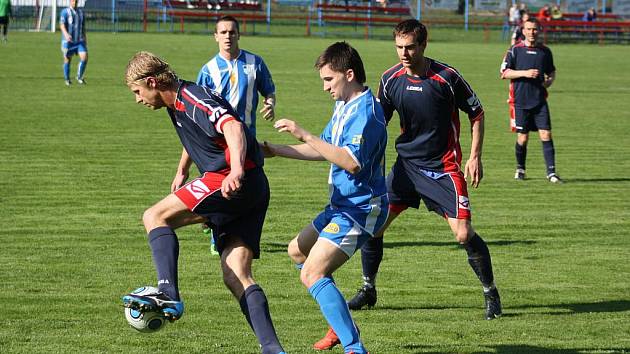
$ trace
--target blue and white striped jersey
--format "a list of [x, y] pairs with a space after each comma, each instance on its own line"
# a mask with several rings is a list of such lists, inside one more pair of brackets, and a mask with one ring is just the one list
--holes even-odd
[[374, 199], [387, 194], [385, 179], [385, 150], [387, 142], [386, 123], [382, 109], [370, 89], [366, 88], [362, 94], [347, 102], [340, 101], [336, 102], [334, 114], [321, 135], [323, 141], [344, 148], [362, 169], [356, 174], [352, 174], [332, 163], [330, 168], [329, 179], [330, 203], [332, 207], [341, 208], [363, 208], [370, 209]]
[[[84, 35], [85, 31], [84, 24], [84, 14], [81, 8], [77, 8], [67, 7], [61, 11], [60, 18], [60, 24], [63, 24], [70, 35], [73, 43], [80, 42], [85, 40]], [[63, 44], [66, 40], [62, 33], [61, 39]]]
[[256, 117], [256, 110], [258, 103], [258, 93], [264, 97], [275, 93], [275, 87], [270, 72], [261, 57], [241, 49], [239, 56], [233, 60], [227, 60], [218, 54], [202, 67], [198, 75], [197, 84], [209, 87], [217, 92], [232, 105], [242, 120], [255, 135]]

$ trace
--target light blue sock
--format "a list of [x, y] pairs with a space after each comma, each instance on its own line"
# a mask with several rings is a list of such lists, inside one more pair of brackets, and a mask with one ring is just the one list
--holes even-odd
[[323, 277], [316, 282], [308, 289], [311, 295], [317, 301], [324, 316], [339, 338], [344, 348], [345, 352], [363, 353], [367, 352], [360, 340], [358, 332], [355, 326], [345, 300], [332, 279], [328, 277]]
[[64, 78], [65, 80], [69, 80], [70, 74], [70, 63], [64, 63], [63, 66]]
[[83, 79], [83, 76], [87, 65], [87, 61], [80, 61], [78, 67], [77, 79]]

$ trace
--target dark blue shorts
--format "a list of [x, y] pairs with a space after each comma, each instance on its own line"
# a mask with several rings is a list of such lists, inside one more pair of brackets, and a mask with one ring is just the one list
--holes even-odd
[[175, 192], [176, 196], [185, 203], [192, 212], [208, 219], [208, 223], [212, 229], [217, 250], [221, 253], [225, 245], [226, 237], [238, 237], [254, 252], [254, 258], [260, 258], [260, 242], [262, 230], [270, 197], [269, 185], [266, 175], [260, 167], [255, 169], [247, 171], [242, 181], [241, 189], [229, 199], [224, 198], [221, 193], [221, 182], [224, 177], [214, 173], [205, 173], [202, 177], [192, 180]]
[[390, 173], [387, 177], [388, 196], [390, 201], [390, 210], [399, 214], [408, 207], [419, 208], [420, 200], [423, 200], [428, 210], [433, 211], [444, 217], [462, 219], [471, 219], [471, 213], [467, 191], [467, 186], [462, 172], [435, 172], [421, 169], [402, 159], [398, 158], [392, 168]]
[[551, 130], [550, 114], [549, 113], [548, 105], [546, 102], [538, 106], [530, 109], [524, 109], [515, 107], [514, 111], [515, 119], [515, 131], [519, 133], [526, 133], [530, 131], [547, 130]]

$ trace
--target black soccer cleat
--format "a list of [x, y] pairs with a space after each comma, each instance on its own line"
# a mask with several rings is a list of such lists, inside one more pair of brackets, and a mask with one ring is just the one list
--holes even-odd
[[358, 290], [356, 295], [347, 303], [350, 310], [358, 310], [362, 309], [366, 305], [370, 308], [374, 306], [377, 301], [377, 292], [374, 286], [370, 287], [365, 285]]
[[485, 317], [486, 315], [486, 320], [492, 320], [498, 318], [502, 315], [502, 307], [498, 290], [495, 288], [487, 292], [484, 292], [484, 296], [486, 312]]

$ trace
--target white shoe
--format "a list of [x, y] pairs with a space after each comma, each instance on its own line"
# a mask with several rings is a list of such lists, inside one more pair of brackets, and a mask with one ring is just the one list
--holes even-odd
[[517, 168], [515, 172], [514, 179], [519, 180], [525, 180], [526, 176], [526, 173], [524, 169]]

